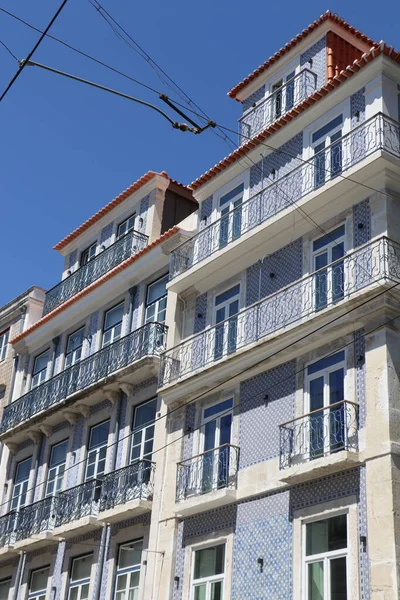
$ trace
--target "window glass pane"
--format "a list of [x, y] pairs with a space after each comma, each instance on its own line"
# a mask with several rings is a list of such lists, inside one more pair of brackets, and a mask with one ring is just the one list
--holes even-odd
[[211, 406], [204, 410], [204, 419], [207, 419], [222, 412], [224, 412], [229, 409], [233, 407], [233, 399], [227, 399], [227, 400]]
[[194, 579], [204, 578], [223, 573], [224, 571], [224, 561], [225, 545], [223, 544], [217, 546], [196, 551], [195, 556]]
[[333, 403], [339, 402], [344, 399], [344, 369], [340, 369], [329, 374], [329, 378], [330, 404], [335, 404]]
[[135, 429], [153, 421], [155, 418], [157, 402], [157, 397], [148, 402], [137, 407], [136, 407], [134, 415], [134, 421], [133, 428]]
[[211, 596], [210, 600], [223, 600], [223, 582], [219, 581], [220, 582], [215, 582], [211, 584]]
[[36, 357], [34, 364], [33, 375], [47, 368], [47, 364], [49, 359], [49, 355], [50, 351], [48, 349], [47, 351], [40, 355], [40, 356]]
[[202, 584], [202, 585], [195, 586], [194, 600], [206, 600], [206, 584]]
[[73, 560], [71, 575], [71, 582], [79, 580], [90, 578], [91, 567], [92, 563], [92, 555], [81, 557]]
[[324, 399], [323, 401], [324, 377], [320, 377], [310, 381], [310, 412], [311, 412], [323, 407]]
[[324, 575], [323, 562], [317, 562], [308, 565], [308, 600], [324, 600]]
[[91, 449], [101, 445], [107, 443], [109, 431], [109, 420], [102, 423], [91, 428], [90, 433], [89, 449]]
[[27, 459], [18, 463], [17, 466], [15, 478], [15, 483], [18, 483], [25, 480], [29, 478], [30, 471], [31, 465], [31, 457]]
[[78, 600], [79, 598], [79, 588], [77, 587], [75, 587], [70, 590], [69, 600]]
[[34, 592], [41, 591], [46, 589], [49, 573], [49, 567], [37, 570], [32, 572], [31, 577], [29, 592]]
[[167, 292], [166, 287], [168, 280], [168, 275], [165, 275], [160, 279], [149, 285], [147, 289], [147, 304], [151, 304], [160, 298], [166, 295]]
[[131, 216], [121, 223], [118, 227], [117, 236], [118, 238], [124, 235], [130, 231], [134, 228], [135, 216], [136, 215], [131, 215]]
[[340, 515], [332, 518], [311, 523], [306, 525], [306, 552], [307, 556], [342, 549], [347, 547], [347, 515]]
[[68, 338], [67, 349], [67, 353], [69, 353], [75, 350], [81, 346], [82, 346], [84, 329], [82, 327], [81, 329], [71, 334]]
[[220, 198], [219, 203], [221, 207], [224, 203], [225, 204], [231, 200], [236, 196], [244, 192], [244, 184], [242, 183], [226, 194]]
[[7, 579], [9, 580], [4, 580], [0, 582], [0, 600], [8, 600], [8, 596], [11, 584], [11, 579]]
[[68, 444], [68, 440], [63, 442], [52, 447], [51, 454], [50, 463], [50, 467], [58, 465], [66, 461], [66, 457]]
[[104, 324], [104, 331], [114, 326], [122, 321], [124, 306], [122, 302], [121, 304], [108, 311], [106, 314]]
[[318, 239], [313, 242], [313, 252], [317, 251], [324, 247], [341, 238], [345, 235], [345, 225], [342, 225], [333, 231]]
[[125, 545], [120, 547], [119, 551], [118, 564], [118, 569], [122, 569], [135, 566], [140, 566], [141, 562], [141, 558], [143, 542], [141, 541]]
[[308, 375], [315, 373], [320, 370], [326, 369], [340, 362], [344, 362], [345, 353], [346, 352], [342, 351], [332, 355], [323, 358], [307, 367], [307, 371]]
[[6, 356], [9, 333], [8, 329], [7, 331], [1, 333], [0, 336], [0, 360], [4, 360]]
[[240, 292], [240, 284], [237, 284], [237, 285], [230, 289], [217, 296], [215, 300], [215, 305], [218, 305], [222, 303], [239, 294]]
[[324, 137], [331, 131], [342, 124], [343, 120], [343, 115], [340, 115], [334, 119], [318, 130], [312, 135], [312, 143], [315, 143], [319, 138]]
[[345, 556], [340, 558], [330, 560], [330, 576], [331, 600], [347, 600], [347, 577], [346, 560]]

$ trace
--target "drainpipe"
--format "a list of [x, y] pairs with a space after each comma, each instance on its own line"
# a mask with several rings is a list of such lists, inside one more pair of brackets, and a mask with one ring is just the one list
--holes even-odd
[[133, 321], [134, 305], [135, 296], [137, 292], [137, 286], [133, 286], [128, 290], [129, 292], [129, 298], [128, 319], [128, 326], [127, 330], [128, 334], [131, 333]]
[[60, 338], [58, 335], [57, 337], [53, 338], [52, 342], [53, 344], [52, 361], [50, 377], [54, 377], [56, 357], [58, 346], [59, 346]]
[[17, 570], [15, 581], [14, 589], [13, 593], [12, 600], [17, 600], [19, 591], [21, 587], [22, 581], [25, 565], [26, 556], [26, 552], [22, 552], [20, 555]]
[[100, 543], [98, 558], [98, 565], [99, 565], [96, 579], [95, 583], [95, 587], [93, 595], [93, 600], [100, 600], [101, 590], [101, 585], [104, 569], [104, 565], [106, 554], [106, 545], [108, 552], [109, 544], [109, 534], [108, 536], [109, 528], [109, 524], [104, 524], [103, 526]]

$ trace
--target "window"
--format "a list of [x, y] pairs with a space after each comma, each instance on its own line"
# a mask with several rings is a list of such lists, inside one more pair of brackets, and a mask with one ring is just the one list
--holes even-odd
[[135, 407], [132, 431], [132, 439], [130, 461], [132, 463], [144, 459], [151, 460], [153, 447], [154, 435], [154, 423], [157, 405], [157, 398], [154, 398], [136, 407]]
[[145, 323], [154, 322], [164, 323], [166, 317], [167, 295], [166, 287], [168, 280], [168, 274], [162, 277], [151, 284], [147, 288]]
[[216, 296], [214, 308], [215, 337], [214, 360], [218, 360], [222, 356], [236, 351], [237, 341], [237, 316], [240, 306], [240, 284], [237, 285]]
[[24, 506], [25, 506], [29, 479], [30, 473], [32, 456], [27, 459], [19, 462], [18, 461], [16, 468], [11, 504], [10, 511], [18, 510]]
[[8, 600], [9, 592], [11, 588], [11, 578], [7, 578], [0, 581], [0, 600]]
[[242, 183], [220, 198], [218, 205], [220, 216], [221, 217], [219, 235], [219, 248], [226, 246], [231, 241], [240, 238], [242, 226], [242, 204], [243, 200], [244, 184]]
[[9, 335], [9, 330], [7, 330], [0, 333], [0, 361], [1, 361], [5, 360], [7, 351]]
[[312, 242], [312, 254], [313, 270], [317, 272], [314, 277], [314, 299], [315, 309], [319, 310], [324, 308], [329, 304], [339, 301], [344, 298], [344, 262], [342, 259], [345, 254], [344, 242], [345, 240], [345, 224]]
[[110, 420], [108, 420], [90, 428], [87, 459], [85, 481], [86, 481], [100, 477], [105, 473], [105, 467]]
[[61, 491], [65, 469], [68, 444], [68, 439], [58, 444], [52, 446], [50, 456], [46, 487], [46, 497], [55, 495], [55, 493]]
[[306, 593], [305, 600], [347, 600], [347, 515], [343, 514], [334, 517], [313, 522], [305, 525], [305, 541], [304, 576]]
[[102, 347], [103, 347], [117, 340], [121, 337], [122, 329], [122, 324], [124, 308], [124, 304], [123, 302], [118, 305], [107, 311], [106, 311], [104, 319], [102, 342]]
[[46, 378], [47, 368], [50, 356], [50, 350], [48, 349], [40, 355], [35, 358], [33, 367], [31, 388], [37, 387], [39, 385], [44, 382]]
[[[312, 144], [315, 156], [314, 161], [314, 184], [315, 188], [319, 187], [324, 184], [327, 180], [332, 179], [342, 172], [342, 142], [341, 142], [343, 122], [343, 115], [340, 115], [312, 134]], [[324, 150], [330, 146], [328, 153]]]
[[272, 87], [272, 91], [273, 97], [272, 102], [273, 120], [278, 118], [281, 116], [282, 108], [282, 90], [283, 80], [276, 82]]
[[48, 580], [50, 569], [49, 567], [43, 567], [45, 568], [38, 569], [31, 572], [28, 596], [28, 600], [46, 600], [46, 595]]
[[117, 234], [117, 239], [119, 239], [134, 229], [135, 221], [135, 214], [133, 214], [121, 223], [118, 225]]
[[194, 552], [193, 565], [192, 591], [191, 600], [223, 600], [224, 579], [225, 567], [225, 545], [221, 544], [213, 547], [198, 550]]
[[233, 399], [231, 398], [208, 407], [204, 409], [202, 422], [201, 439], [203, 455], [203, 462], [201, 474], [201, 481], [197, 482], [201, 487], [201, 491], [205, 493], [213, 489], [226, 487], [228, 483], [230, 462], [230, 449], [233, 413]]
[[80, 260], [80, 266], [84, 266], [94, 258], [96, 253], [97, 242], [95, 242], [87, 248], [81, 253]]
[[69, 589], [68, 600], [89, 600], [89, 590], [92, 560], [92, 554], [72, 559], [71, 570], [69, 584]]
[[285, 99], [286, 101], [285, 111], [289, 111], [294, 105], [295, 97], [295, 70], [287, 75], [285, 79], [286, 85]]
[[82, 328], [68, 336], [65, 358], [65, 368], [72, 366], [80, 360], [82, 351], [84, 332], [83, 326]]
[[139, 592], [139, 584], [141, 561], [142, 554], [143, 540], [124, 544], [119, 547], [115, 591], [114, 600], [137, 600]]
[[333, 355], [323, 358], [307, 367], [306, 377], [308, 404], [305, 412], [310, 413], [308, 427], [304, 428], [309, 431], [308, 443], [310, 458], [316, 458], [325, 454], [343, 449], [346, 439], [346, 421], [345, 407], [343, 402], [345, 393], [345, 351], [341, 351]]

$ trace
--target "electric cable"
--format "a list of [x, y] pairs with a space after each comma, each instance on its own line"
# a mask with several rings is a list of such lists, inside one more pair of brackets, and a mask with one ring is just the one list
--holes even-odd
[[16, 56], [6, 44], [1, 40], [0, 39], [0, 43], [12, 57], [13, 58], [19, 63], [19, 60]]

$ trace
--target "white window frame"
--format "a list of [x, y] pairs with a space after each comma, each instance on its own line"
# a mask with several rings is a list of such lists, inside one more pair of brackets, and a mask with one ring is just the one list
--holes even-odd
[[91, 569], [92, 569], [93, 559], [93, 554], [91, 553], [71, 558], [70, 570], [68, 580], [68, 600], [70, 600], [71, 596], [71, 590], [75, 588], [79, 589], [77, 600], [82, 600], [82, 586], [88, 585], [88, 594], [87, 599], [89, 599], [90, 590], [91, 572], [89, 577], [78, 580], [72, 581], [73, 566], [75, 562], [82, 559], [91, 557], [92, 559]]
[[[331, 600], [330, 587], [330, 559], [346, 557], [346, 576], [347, 600], [350, 600], [350, 578], [349, 576], [351, 571], [349, 563], [350, 538], [349, 533], [349, 509], [347, 508], [330, 512], [326, 515], [322, 514], [302, 520], [302, 587], [303, 593], [302, 600], [308, 600], [308, 565], [317, 562], [323, 561], [324, 565], [324, 596], [323, 600]], [[306, 531], [309, 524], [320, 521], [334, 518], [346, 514], [347, 547], [343, 549], [307, 556], [306, 553]]]
[[[135, 406], [133, 410], [132, 421], [132, 427], [131, 440], [129, 446], [129, 465], [145, 459], [151, 461], [152, 457], [152, 453], [151, 451], [150, 457], [144, 454], [144, 446], [146, 442], [151, 441], [145, 439], [147, 430], [151, 428], [155, 428], [155, 424], [157, 409], [157, 397], [153, 397]], [[155, 416], [154, 420], [142, 426], [138, 426], [137, 428], [134, 428], [134, 424], [136, 412], [137, 409], [146, 404], [155, 401], [156, 403]], [[139, 446], [140, 446], [140, 452], [139, 457], [133, 459], [133, 448]], [[140, 444], [134, 444], [134, 435], [140, 432], [141, 434], [141, 439]], [[153, 443], [152, 447], [152, 452], [154, 446], [154, 438], [155, 430], [151, 439]]]
[[11, 585], [12, 579], [11, 577], [5, 577], [0, 580], [0, 587], [8, 584], [7, 598], [9, 595], [9, 593], [11, 589]]
[[[64, 368], [68, 368], [74, 365], [80, 361], [82, 357], [83, 344], [84, 340], [84, 334], [85, 326], [83, 326], [70, 333], [67, 337], [65, 349], [65, 355]], [[82, 332], [82, 341], [81, 345], [74, 349], [70, 352], [68, 352], [68, 347], [70, 339], [74, 336], [80, 332]], [[71, 356], [71, 361], [68, 363], [69, 356]]]
[[[333, 304], [332, 291], [333, 291], [332, 280], [332, 267], [330, 266], [333, 262], [332, 257], [332, 248], [342, 242], [343, 242], [343, 258], [338, 260], [343, 260], [343, 273], [344, 287], [342, 300], [346, 298], [345, 288], [350, 289], [350, 283], [348, 280], [349, 275], [347, 266], [346, 257], [348, 250], [348, 234], [346, 221], [342, 221], [324, 233], [318, 236], [310, 241], [310, 258], [311, 274], [316, 273], [315, 261], [316, 257], [322, 254], [326, 251], [328, 252], [328, 262], [326, 267], [328, 284], [327, 305], [323, 308], [327, 308]], [[323, 238], [328, 236], [341, 227], [344, 227], [344, 233], [338, 240], [328, 241], [326, 245], [316, 251], [313, 250], [314, 243]], [[316, 286], [315, 275], [312, 279], [311, 294], [312, 294], [311, 305], [314, 311], [316, 310], [315, 299]]]
[[[28, 600], [46, 600], [48, 584], [50, 573], [50, 565], [47, 565], [40, 568], [36, 568], [30, 571], [29, 578]], [[33, 592], [31, 590], [32, 581], [34, 574], [40, 571], [45, 571], [43, 570], [48, 570], [47, 582], [46, 587], [40, 590]]]
[[[123, 300], [108, 309], [104, 311], [103, 318], [103, 324], [101, 332], [101, 348], [108, 346], [117, 340], [121, 339], [123, 333], [124, 317], [124, 309], [125, 301]], [[121, 307], [122, 305], [123, 310], [121, 320], [117, 324], [105, 329], [105, 325], [107, 316], [110, 312], [117, 308]], [[104, 334], [108, 332], [108, 331], [112, 331], [110, 341], [104, 344]], [[120, 324], [121, 326], [121, 330], [119, 335], [115, 336], [115, 328]]]
[[[118, 590], [118, 577], [126, 575], [130, 576], [132, 573], [139, 572], [139, 585], [135, 588], [130, 588], [128, 584], [125, 589], [126, 598], [130, 597], [129, 596], [129, 592], [133, 590], [138, 590], [138, 594], [140, 589], [141, 566], [142, 560], [140, 560], [139, 564], [124, 568], [118, 570], [118, 565], [121, 547], [122, 548], [125, 546], [131, 546], [135, 544], [141, 544], [142, 548], [141, 553], [143, 556], [143, 543], [144, 541], [142, 537], [141, 539], [137, 539], [130, 542], [124, 542], [119, 544], [118, 548], [116, 564], [116, 569], [114, 590], [113, 599], [116, 600], [118, 592], [125, 591], [123, 590]], [[127, 579], [129, 580], [129, 576]]]
[[8, 347], [9, 334], [10, 330], [6, 329], [7, 330], [3, 330], [0, 334], [0, 362], [4, 361], [6, 359]]
[[[47, 348], [46, 350], [34, 357], [32, 368], [31, 389], [33, 389], [37, 387], [46, 381], [47, 377], [47, 372], [49, 363], [51, 356], [50, 348]], [[35, 368], [36, 362], [39, 358], [48, 353], [48, 357], [46, 367], [35, 373]], [[36, 382], [35, 381], [35, 377], [39, 376]]]
[[[69, 441], [68, 438], [57, 443], [52, 445], [50, 449], [47, 475], [46, 480], [46, 486], [45, 497], [55, 496], [57, 492], [62, 490], [65, 470], [68, 453], [68, 443]], [[65, 460], [52, 467], [51, 464], [51, 459], [54, 449], [58, 446], [67, 443], [66, 451]], [[54, 484], [53, 491], [49, 493], [48, 489], [51, 482]], [[54, 476], [50, 479], [52, 470], [54, 472]], [[59, 488], [57, 487], [59, 484]]]
[[[313, 181], [313, 189], [318, 189], [341, 174], [343, 171], [343, 165], [346, 159], [343, 146], [342, 144], [341, 165], [341, 170], [336, 174], [331, 173], [331, 153], [326, 153], [326, 149], [336, 142], [340, 140], [346, 133], [345, 129], [347, 116], [344, 110], [340, 110], [335, 116], [327, 115], [323, 122], [311, 130], [310, 135], [310, 139], [311, 159], [314, 160], [314, 157], [321, 152], [324, 152], [325, 161], [324, 159], [324, 181], [317, 186], [315, 180], [315, 165], [313, 168], [313, 172], [314, 176]], [[326, 135], [320, 137], [313, 143], [313, 135], [321, 129], [340, 116], [342, 116], [342, 120], [341, 124], [328, 131]], [[316, 147], [324, 145], [324, 148], [321, 148], [316, 154]], [[342, 134], [338, 137], [337, 137], [339, 130]], [[332, 137], [337, 138], [332, 140]]]
[[[120, 239], [135, 229], [136, 215], [137, 217], [136, 212], [134, 212], [131, 214], [117, 225], [116, 237], [116, 241]], [[126, 224], [127, 226], [126, 231], [122, 233], [120, 233], [120, 228]], [[133, 223], [132, 227], [128, 227], [129, 222], [132, 218], [133, 219]]]
[[[206, 584], [206, 593], [205, 600], [210, 600], [211, 596], [211, 584], [217, 582], [222, 581], [223, 599], [228, 600], [225, 596], [225, 588], [227, 569], [227, 543], [226, 539], [221, 541], [214, 541], [211, 543], [192, 548], [191, 565], [190, 590], [190, 600], [194, 600], [195, 596], [195, 587]], [[220, 574], [195, 580], [194, 577], [195, 562], [196, 552], [216, 547], [222, 545], [224, 546], [224, 571]]]
[[[158, 316], [161, 311], [166, 313], [167, 305], [167, 296], [168, 292], [166, 290], [164, 295], [152, 302], [148, 302], [148, 298], [150, 287], [164, 279], [166, 279], [166, 284], [168, 284], [168, 280], [169, 274], [167, 273], [148, 284], [146, 288], [145, 314], [144, 319], [144, 324], [148, 323], [153, 322], [165, 323], [165, 318], [159, 321]], [[153, 306], [155, 306], [154, 311], [154, 317], [148, 317], [148, 309]], [[162, 303], [166, 304], [164, 308], [160, 307]]]
[[[237, 317], [236, 328], [236, 340], [235, 353], [239, 347], [240, 348], [243, 336], [242, 325], [240, 318], [240, 314], [242, 303], [242, 291], [243, 286], [241, 281], [237, 281], [226, 288], [214, 294], [212, 298], [212, 320], [209, 341], [206, 348], [206, 353], [210, 353], [207, 358], [207, 363], [222, 359], [224, 357], [230, 354], [228, 351], [228, 346], [230, 319], [236, 316]], [[229, 312], [229, 305], [236, 300], [238, 301], [238, 311], [235, 315], [225, 317], [225, 319], [219, 323], [216, 323], [217, 313], [221, 308], [225, 308], [225, 312]], [[221, 354], [216, 360], [215, 353], [217, 337], [217, 326], [224, 322], [223, 329], [223, 346]], [[216, 301], [218, 297], [229, 291], [239, 285], [239, 289], [236, 295], [229, 298], [217, 306]]]
[[[84, 476], [84, 482], [96, 480], [99, 476], [98, 471], [98, 465], [100, 460], [99, 456], [102, 449], [106, 448], [106, 453], [104, 459], [105, 462], [104, 467], [104, 472], [100, 474], [100, 477], [104, 475], [107, 463], [107, 457], [108, 441], [110, 433], [110, 429], [111, 419], [104, 419], [104, 420], [89, 427], [89, 432], [87, 446], [87, 453], [85, 465]], [[95, 428], [105, 423], [108, 422], [109, 426], [107, 440], [100, 445], [89, 449], [92, 432]], [[88, 479], [87, 472], [89, 467], [93, 464], [95, 465], [94, 470], [94, 474]], [[89, 464], [89, 459], [93, 454], [95, 457], [94, 463]]]
[[[88, 246], [81, 251], [79, 258], [79, 266], [82, 267], [89, 263], [94, 259], [96, 255], [97, 245], [97, 240], [96, 240]], [[87, 260], [84, 262], [82, 262], [84, 256], [86, 252], [87, 254]], [[94, 251], [92, 251], [93, 249], [94, 247]]]
[[[12, 492], [10, 502], [10, 511], [20, 511], [18, 510], [26, 505], [26, 504], [29, 481], [32, 468], [32, 456], [30, 456], [17, 462], [15, 468]], [[27, 461], [30, 461], [30, 467], [28, 477], [22, 480], [17, 483], [15, 482], [18, 470], [19, 465]], [[21, 496], [25, 493], [25, 500], [22, 504], [21, 500]], [[15, 506], [13, 506], [15, 498], [17, 502]]]

